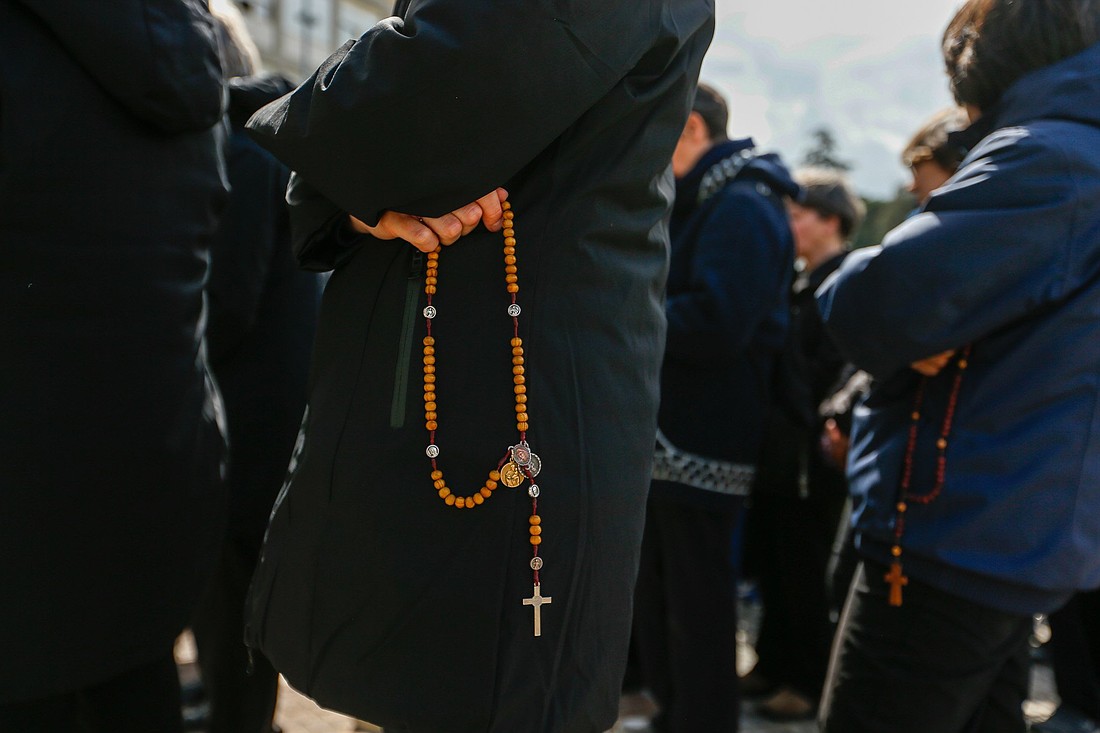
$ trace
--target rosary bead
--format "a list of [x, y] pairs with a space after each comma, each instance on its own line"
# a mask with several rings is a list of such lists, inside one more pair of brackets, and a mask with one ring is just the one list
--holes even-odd
[[425, 374], [433, 374], [436, 372], [436, 368], [434, 365], [426, 364], [423, 370]]
[[511, 339], [511, 346], [516, 347], [522, 346], [523, 341], [520, 337], [515, 337]]
[[526, 423], [528, 420], [528, 416], [526, 412], [521, 412], [517, 414], [517, 421], [521, 423]]
[[524, 364], [524, 357], [520, 355], [515, 355], [517, 356], [513, 356], [512, 363], [515, 365], [520, 365]]
[[500, 474], [498, 470], [492, 470], [489, 474], [489, 479], [495, 482], [500, 480]]
[[442, 471], [438, 470], [433, 470], [431, 473], [431, 477], [433, 480], [442, 479], [443, 475]]
[[517, 347], [513, 347], [512, 351], [513, 355], [517, 355], [515, 356], [522, 355], [524, 352], [522, 346], [515, 346]]
[[435, 338], [431, 336], [425, 336], [423, 340], [423, 345], [431, 346], [435, 344]]
[[452, 506], [456, 504], [456, 498], [452, 493], [444, 498], [445, 502], [448, 506]]
[[472, 496], [473, 503], [480, 505], [484, 503], [485, 497], [479, 493]]
[[525, 404], [523, 403], [519, 403], [515, 405], [515, 411], [518, 413], [523, 413], [526, 409]]
[[900, 546], [894, 545], [891, 550], [892, 557], [900, 557], [902, 553], [902, 550]]
[[490, 479], [485, 482], [485, 488], [491, 491], [497, 488], [498, 484], [496, 480], [490, 478]]
[[539, 526], [529, 526], [529, 532], [531, 536], [540, 536], [543, 529]]
[[433, 420], [427, 421], [425, 426], [427, 430], [432, 431], [437, 430], [438, 426], [437, 422]]
[[519, 292], [519, 288], [518, 284], [514, 283], [509, 283], [506, 287], [508, 292], [514, 294]]
[[455, 506], [459, 508], [464, 508], [466, 501], [465, 497], [457, 497], [455, 500]]
[[505, 270], [506, 274], [515, 274], [518, 272], [518, 268], [514, 265], [506, 265]]
[[509, 222], [503, 230], [502, 233], [505, 238], [505, 242], [507, 246], [515, 246], [514, 242], [509, 243], [508, 238], [514, 237], [515, 232], [513, 226]]
[[541, 525], [541, 517], [536, 514], [529, 517], [529, 525]]
[[426, 276], [425, 281], [425, 285], [437, 285], [437, 277], [433, 276]]
[[[509, 211], [512, 207], [510, 201], [505, 200], [507, 201], [502, 202], [501, 207], [505, 212]], [[507, 214], [504, 215], [507, 216]]]
[[435, 365], [436, 361], [435, 357], [430, 355], [426, 355], [424, 359], [424, 364], [429, 365]]
[[503, 250], [505, 255], [515, 255], [515, 247], [512, 245], [506, 245]]
[[445, 480], [441, 478], [435, 480], [433, 485], [438, 489], [441, 489], [445, 487]]
[[429, 402], [425, 404], [425, 410], [431, 412], [435, 412], [437, 409], [437, 404], [434, 402]]
[[898, 502], [896, 509], [899, 513], [903, 513], [907, 511], [907, 504], [904, 502]]
[[529, 428], [528, 423], [526, 422], [517, 422], [517, 429], [521, 432], [526, 432]]
[[938, 449], [942, 450], [946, 449], [947, 445], [946, 439], [941, 438], [937, 441], [936, 445]]
[[526, 386], [522, 384], [518, 384], [514, 387], [514, 391], [517, 395], [526, 393]]
[[520, 365], [513, 366], [513, 374], [518, 376], [524, 374], [524, 367]]
[[492, 494], [492, 490], [486, 486], [482, 488], [479, 492], [480, 496], [485, 498], [489, 498]]
[[424, 393], [424, 401], [430, 403], [436, 401], [436, 395], [434, 391], [429, 391]]
[[445, 486], [438, 489], [438, 494], [441, 499], [445, 499], [452, 494], [451, 493], [450, 489]]
[[518, 283], [518, 277], [514, 274], [506, 274], [506, 282], [511, 284], [512, 283]]
[[435, 412], [426, 412], [425, 415], [425, 419], [428, 420], [437, 420], [437, 413]]
[[504, 259], [506, 265], [516, 265], [516, 257], [513, 255], [506, 255]]
[[531, 545], [535, 545], [536, 546], [541, 544], [542, 537], [538, 536], [531, 536], [529, 539]]
[[524, 404], [527, 402], [527, 398], [525, 394], [516, 394], [515, 399], [516, 403], [520, 404]]

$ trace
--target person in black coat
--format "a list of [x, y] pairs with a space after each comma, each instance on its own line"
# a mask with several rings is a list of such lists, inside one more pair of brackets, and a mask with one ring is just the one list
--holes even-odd
[[778, 409], [771, 412], [753, 492], [747, 532], [764, 611], [756, 644], [758, 663], [742, 683], [746, 694], [768, 694], [758, 707], [759, 713], [774, 719], [812, 718], [825, 677], [832, 633], [826, 569], [848, 493], [843, 471], [824, 454], [820, 445], [824, 422], [817, 407], [843, 385], [846, 362], [826, 332], [814, 300], [814, 292], [844, 260], [850, 240], [862, 221], [865, 207], [844, 176], [837, 171], [810, 168], [797, 171], [794, 176], [802, 189], [802, 197], [789, 205], [796, 252], [802, 266], [792, 286], [790, 301], [791, 330], [776, 375]]
[[[505, 3], [422, 0], [399, 3], [395, 13], [340, 49], [296, 92], [259, 111], [248, 124], [259, 141], [295, 170], [289, 193], [298, 257], [311, 268], [335, 270], [323, 295], [301, 456], [273, 516], [252, 588], [246, 635], [289, 681], [321, 703], [398, 732], [601, 733], [616, 720], [656, 421], [658, 372], [664, 336], [662, 292], [667, 265], [667, 216], [672, 194], [668, 165], [713, 28], [713, 3], [691, 0], [632, 0]], [[501, 214], [498, 186], [514, 208]]]
[[666, 308], [669, 324], [662, 373], [658, 444], [647, 513], [636, 599], [635, 639], [642, 680], [663, 708], [653, 723], [655, 730], [679, 733], [730, 733], [737, 730], [740, 716], [736, 666], [736, 588], [740, 571], [732, 558], [744, 501], [754, 475], [765, 422], [772, 403], [771, 376], [788, 328], [787, 296], [793, 265], [793, 244], [784, 201], [799, 189], [777, 156], [757, 154], [751, 139], [728, 140], [726, 103], [713, 88], [700, 83], [692, 110], [672, 159], [676, 182], [676, 197], [670, 227], [672, 249]]
[[0, 609], [0, 731], [73, 731], [83, 710], [93, 731], [169, 732], [181, 728], [179, 691], [172, 649], [211, 570], [224, 519], [222, 409], [205, 364], [203, 286], [207, 272], [207, 247], [226, 197], [216, 125], [223, 115], [221, 72], [209, 14], [196, 0], [139, 0], [89, 4], [21, 0], [0, 3], [0, 94], [3, 104], [0, 150], [0, 421], [0, 584], [5, 602]]
[[229, 94], [228, 119], [232, 128], [226, 155], [231, 194], [225, 217], [211, 246], [210, 278], [207, 287], [210, 315], [207, 337], [210, 365], [224, 399], [229, 433], [229, 520], [220, 562], [192, 621], [204, 689], [211, 705], [206, 733], [266, 733], [271, 730], [278, 682], [277, 674], [261, 653], [253, 653], [251, 664], [242, 638], [244, 598], [258, 557], [271, 508], [286, 471], [306, 402], [306, 384], [323, 276], [300, 270], [292, 254], [285, 193], [290, 171], [248, 136], [243, 126], [256, 110], [294, 88], [280, 76], [256, 76], [260, 62], [238, 11], [226, 0], [210, 4], [220, 30]]

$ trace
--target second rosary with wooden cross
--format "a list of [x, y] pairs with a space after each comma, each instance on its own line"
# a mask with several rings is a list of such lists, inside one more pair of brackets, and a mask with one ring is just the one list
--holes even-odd
[[439, 413], [437, 402], [436, 338], [433, 334], [433, 322], [439, 314], [432, 301], [438, 287], [441, 246], [429, 253], [425, 277], [426, 306], [423, 311], [426, 325], [426, 334], [423, 340], [423, 353], [425, 425], [430, 437], [426, 452], [431, 464], [431, 479], [440, 499], [448, 506], [460, 509], [472, 509], [483, 504], [501, 484], [509, 488], [518, 488], [528, 481], [527, 492], [531, 500], [531, 512], [528, 529], [532, 555], [529, 565], [533, 574], [533, 595], [521, 601], [524, 606], [532, 606], [534, 613], [534, 636], [541, 636], [541, 607], [552, 603], [551, 596], [541, 596], [540, 573], [544, 563], [538, 552], [543, 539], [542, 520], [538, 513], [538, 501], [541, 490], [535, 479], [541, 470], [541, 460], [528, 444], [527, 435], [529, 428], [528, 401], [523, 343], [519, 335], [519, 320], [522, 310], [516, 299], [519, 291], [514, 214], [508, 201], [502, 203], [504, 222], [504, 265], [506, 288], [511, 300], [505, 311], [512, 322], [511, 352], [516, 426], [519, 440], [507, 449], [478, 491], [465, 496], [455, 494], [447, 484], [439, 464], [441, 449], [436, 441]]

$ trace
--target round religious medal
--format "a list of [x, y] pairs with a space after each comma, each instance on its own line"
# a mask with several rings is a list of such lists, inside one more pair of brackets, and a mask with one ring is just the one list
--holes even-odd
[[530, 462], [532, 455], [529, 445], [524, 441], [522, 441], [512, 448], [511, 456], [513, 461], [521, 467], [526, 467]]
[[536, 484], [531, 484], [528, 489], [528, 493], [531, 498], [537, 498], [540, 494], [540, 487]]
[[531, 451], [529, 461], [526, 468], [532, 478], [538, 475], [541, 469], [541, 461], [538, 455], [532, 452]]
[[509, 461], [500, 471], [501, 483], [510, 488], [515, 488], [521, 485], [524, 479], [524, 475], [521, 468], [515, 462]]

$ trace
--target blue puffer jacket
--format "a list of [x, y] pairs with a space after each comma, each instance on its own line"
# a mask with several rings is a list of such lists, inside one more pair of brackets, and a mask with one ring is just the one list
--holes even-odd
[[749, 465], [756, 464], [769, 401], [773, 366], [784, 345], [788, 322], [788, 293], [793, 265], [793, 242], [783, 200], [798, 193], [798, 187], [777, 155], [752, 155], [753, 141], [744, 139], [716, 143], [678, 183], [670, 225], [671, 249], [666, 308], [668, 331], [662, 372], [659, 427], [676, 447], [699, 455]]
[[[1078, 589], [1100, 585], [1100, 44], [1018, 80], [992, 112], [992, 131], [970, 152], [955, 177], [933, 195], [924, 210], [888, 234], [881, 248], [854, 253], [818, 293], [819, 308], [839, 347], [878, 379], [876, 386], [856, 415], [849, 464], [860, 550], [868, 557], [887, 561], [917, 377], [908, 364], [946, 350], [973, 344], [946, 453], [946, 479], [941, 495], [929, 505], [910, 504], [902, 542], [906, 574], [943, 590], [1005, 611], [1027, 613], [1052, 610]], [[955, 374], [952, 366], [927, 383], [916, 446], [912, 492], [925, 493], [935, 484], [936, 442]]]

